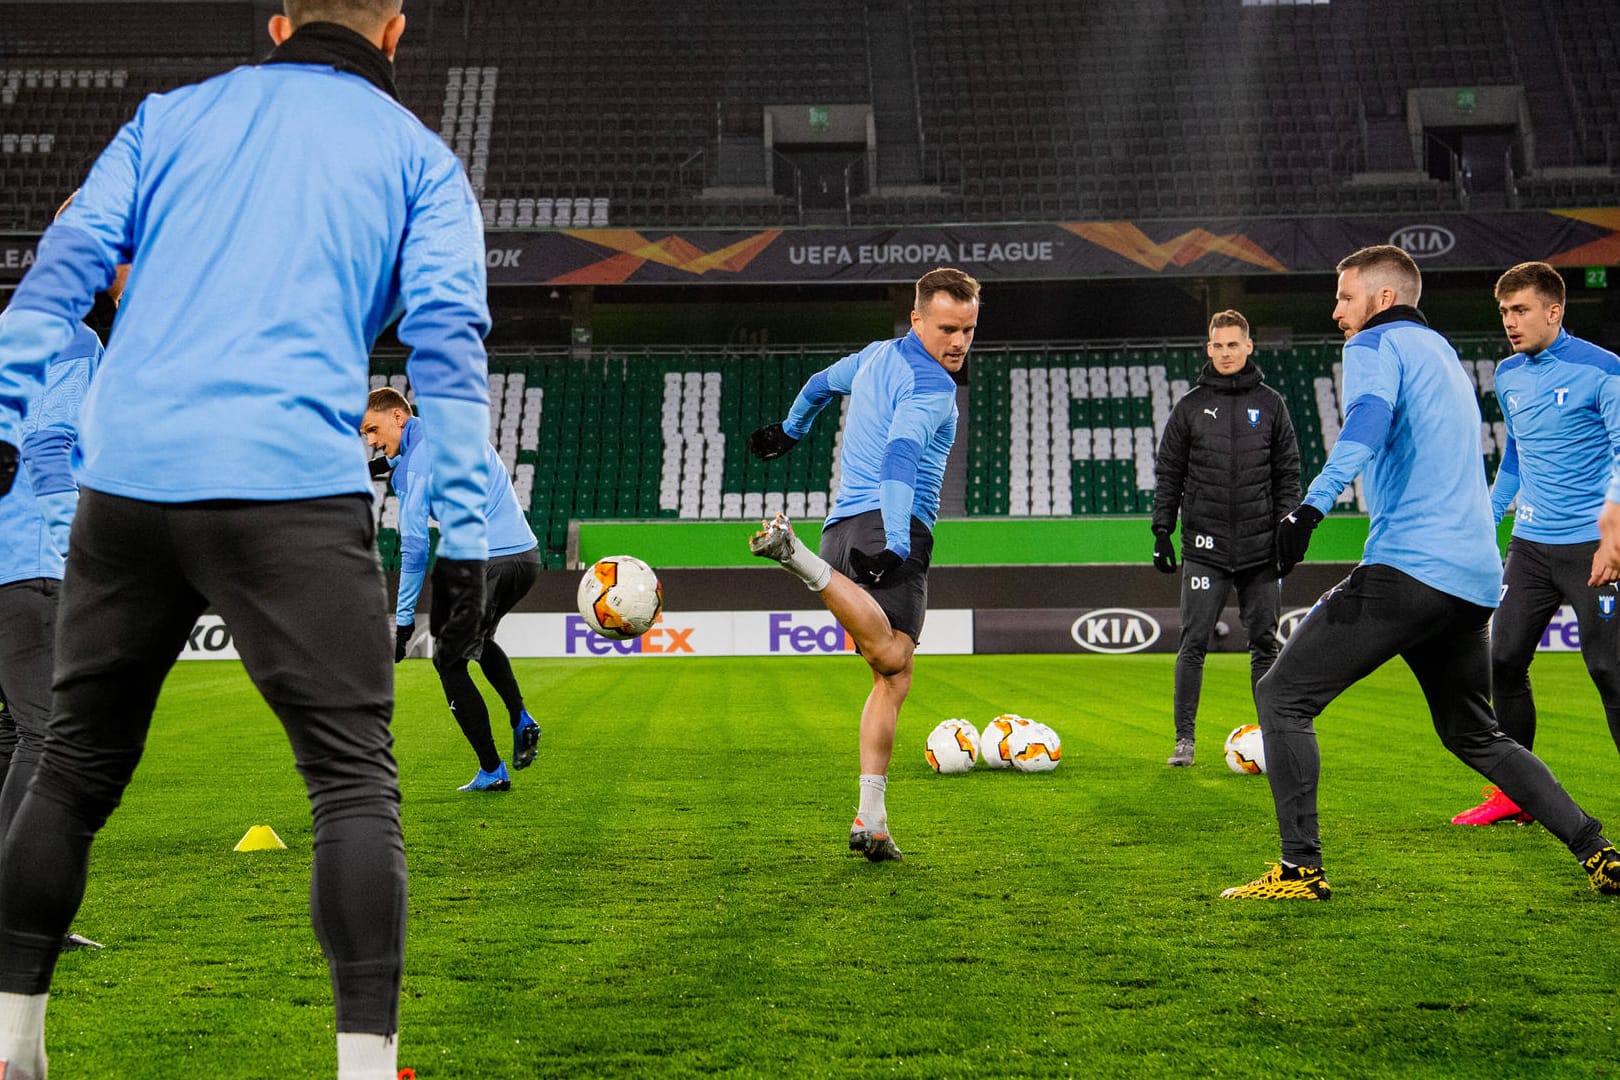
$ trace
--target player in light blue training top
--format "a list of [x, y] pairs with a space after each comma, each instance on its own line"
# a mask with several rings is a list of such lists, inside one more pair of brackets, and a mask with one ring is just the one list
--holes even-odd
[[[1507, 439], [1492, 493], [1492, 510], [1498, 523], [1517, 496], [1517, 509], [1508, 550], [1500, 605], [1492, 621], [1491, 645], [1493, 705], [1503, 731], [1528, 748], [1533, 745], [1538, 720], [1528, 670], [1552, 616], [1567, 602], [1576, 615], [1583, 658], [1603, 704], [1612, 738], [1620, 746], [1620, 599], [1615, 574], [1598, 554], [1598, 515], [1620, 443], [1620, 357], [1568, 333], [1562, 326], [1566, 284], [1547, 262], [1527, 262], [1509, 269], [1496, 283], [1495, 296], [1514, 354], [1499, 364], [1494, 390], [1502, 409]], [[1528, 821], [1530, 815], [1498, 789], [1487, 787], [1484, 802], [1452, 817], [1453, 824], [1488, 825], [1501, 821]]]
[[898, 715], [911, 683], [914, 653], [926, 614], [927, 582], [942, 479], [958, 421], [953, 374], [962, 369], [977, 326], [979, 283], [958, 269], [940, 268], [925, 274], [916, 284], [911, 332], [903, 338], [874, 343], [811, 377], [796, 399], [786, 420], [760, 428], [748, 438], [749, 452], [767, 461], [791, 450], [835, 396], [849, 397], [838, 488], [823, 531], [819, 556], [798, 540], [781, 512], [750, 540], [752, 553], [775, 560], [805, 581], [849, 633], [873, 672], [873, 687], [862, 710], [860, 732], [860, 799], [848, 845], [874, 862], [903, 857], [889, 833], [884, 793]]
[[392, 740], [393, 668], [365, 452], [357, 439], [374, 339], [396, 318], [419, 408], [432, 426], [433, 482], [442, 535], [433, 588], [453, 613], [439, 644], [446, 654], [471, 656], [483, 610], [488, 386], [483, 336], [489, 327], [481, 215], [457, 157], [398, 100], [391, 61], [406, 24], [398, 0], [286, 0], [268, 24], [276, 49], [264, 60], [146, 99], [99, 156], [75, 201], [40, 239], [37, 260], [14, 293], [0, 337], [0, 495], [17, 458], [27, 401], [119, 264], [132, 264], [116, 330], [83, 404], [75, 476], [81, 487], [60, 600], [52, 716], [39, 764], [0, 850], [0, 1074], [44, 1077], [46, 1000], [61, 940], [83, 897], [91, 841], [120, 802], [141, 758], [160, 688], [205, 608], [225, 619], [249, 676], [279, 718], [310, 801], [313, 836], [310, 910], [332, 981], [339, 1080], [394, 1076], [407, 909], [407, 879]]
[[1576, 805], [1541, 761], [1498, 727], [1490, 706], [1489, 622], [1502, 575], [1480, 453], [1480, 415], [1473, 388], [1450, 344], [1428, 326], [1417, 308], [1422, 279], [1414, 260], [1400, 248], [1382, 244], [1358, 251], [1340, 262], [1335, 320], [1345, 335], [1344, 379], [1345, 420], [1341, 435], [1301, 505], [1283, 519], [1276, 532], [1280, 573], [1285, 574], [1305, 555], [1311, 532], [1354, 478], [1362, 474], [1371, 519], [1363, 560], [1346, 579], [1323, 596], [1297, 627], [1257, 691], [1257, 706], [1281, 839], [1281, 862], [1259, 878], [1221, 893], [1226, 898], [1326, 900], [1329, 896], [1317, 819], [1317, 787], [1321, 764], [1313, 721], [1343, 690], [1399, 655], [1418, 679], [1443, 746], [1530, 811], [1581, 860], [1594, 890], [1620, 894], [1620, 856], [1601, 833], [1601, 824]]
[[[534, 761], [540, 728], [528, 712], [507, 655], [494, 639], [501, 619], [533, 588], [540, 570], [538, 543], [520, 507], [509, 476], [494, 447], [486, 443], [484, 457], [491, 481], [485, 507], [489, 548], [486, 573], [485, 606], [476, 661], [508, 711], [513, 739], [513, 768], [525, 769]], [[425, 421], [413, 415], [406, 397], [391, 387], [379, 387], [370, 393], [359, 433], [372, 448], [382, 450], [393, 469], [391, 483], [399, 499], [398, 525], [402, 554], [396, 603], [396, 664], [404, 659], [415, 629], [415, 610], [427, 568], [430, 542], [431, 476]], [[479, 772], [461, 791], [509, 791], [510, 775], [494, 743], [487, 706], [469, 673], [469, 657], [443, 658], [436, 654], [434, 660], [451, 712], [479, 759]], [[435, 638], [442, 629], [443, 608], [435, 596], [429, 627]]]
[[[78, 434], [79, 406], [104, 350], [94, 330], [81, 323], [68, 345], [47, 363], [43, 385], [30, 403], [21, 430], [21, 466], [9, 494], [0, 497], [0, 685], [5, 688], [6, 719], [0, 721], [0, 735], [7, 747], [0, 765], [0, 835], [4, 835], [28, 785], [41, 750], [51, 710], [51, 685], [57, 608], [71, 523], [78, 500], [78, 487], [71, 473], [71, 461]], [[0, 335], [9, 316], [0, 312]], [[118, 284], [108, 290], [116, 299]]]

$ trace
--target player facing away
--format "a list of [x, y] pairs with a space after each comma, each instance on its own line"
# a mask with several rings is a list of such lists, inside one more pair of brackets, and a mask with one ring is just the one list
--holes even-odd
[[393, 1080], [406, 918], [406, 875], [390, 724], [393, 696], [387, 597], [377, 554], [365, 454], [357, 438], [373, 340], [396, 316], [419, 406], [437, 435], [429, 445], [442, 535], [434, 585], [454, 613], [440, 645], [458, 656], [472, 650], [483, 606], [488, 389], [483, 337], [488, 327], [481, 218], [465, 174], [446, 146], [395, 99], [390, 59], [405, 27], [398, 0], [289, 0], [268, 28], [277, 47], [266, 60], [146, 100], [98, 158], [76, 200], [40, 240], [38, 259], [15, 291], [0, 342], [0, 460], [15, 461], [23, 410], [43, 372], [120, 263], [133, 263], [116, 330], [82, 407], [75, 475], [81, 487], [60, 600], [51, 723], [34, 776], [0, 849], [0, 1070], [8, 1080], [46, 1075], [44, 1013], [61, 940], [84, 895], [90, 846], [138, 767], [159, 691], [202, 611], [211, 607], [230, 627], [245, 670], [280, 720], [311, 802], [313, 824], [312, 921], [334, 985], [337, 1074], [343, 1080]]
[[1501, 568], [1479, 446], [1480, 414], [1472, 385], [1446, 339], [1429, 328], [1417, 308], [1422, 278], [1413, 259], [1396, 246], [1364, 247], [1340, 262], [1334, 319], [1347, 338], [1343, 358], [1344, 425], [1340, 436], [1301, 504], [1277, 526], [1278, 571], [1286, 574], [1306, 552], [1312, 530], [1351, 481], [1361, 474], [1371, 521], [1363, 559], [1347, 578], [1323, 595], [1297, 627], [1258, 689], [1257, 705], [1281, 840], [1281, 862], [1255, 881], [1223, 891], [1225, 898], [1326, 900], [1331, 894], [1324, 872], [1316, 810], [1320, 760], [1313, 720], [1344, 690], [1398, 655], [1416, 675], [1443, 746], [1531, 812], [1581, 860], [1594, 890], [1620, 894], [1620, 856], [1535, 754], [1501, 731], [1490, 708], [1489, 619], [1500, 589]]
[[1194, 388], [1179, 400], [1167, 420], [1156, 458], [1156, 488], [1152, 521], [1154, 566], [1163, 573], [1176, 572], [1176, 551], [1171, 538], [1179, 511], [1182, 527], [1181, 631], [1174, 680], [1175, 741], [1169, 766], [1190, 766], [1194, 763], [1196, 722], [1206, 653], [1219, 616], [1234, 588], [1249, 645], [1252, 686], [1270, 669], [1279, 649], [1280, 582], [1275, 571], [1274, 533], [1276, 520], [1300, 500], [1298, 441], [1283, 397], [1263, 382], [1263, 373], [1251, 358], [1254, 348], [1247, 320], [1236, 310], [1217, 311], [1209, 323], [1205, 365]]
[[[485, 507], [489, 548], [485, 582], [485, 605], [475, 660], [508, 711], [512, 736], [512, 767], [521, 770], [532, 764], [542, 729], [529, 714], [506, 652], [493, 640], [500, 621], [532, 588], [541, 569], [537, 540], [524, 517], [506, 469], [494, 447], [485, 442], [485, 460], [490, 479]], [[413, 415], [407, 399], [397, 390], [381, 386], [370, 393], [360, 431], [368, 446], [382, 450], [393, 467], [392, 486], [400, 501], [401, 568], [396, 602], [394, 663], [403, 661], [415, 629], [415, 611], [428, 561], [431, 467], [424, 443], [430, 440], [425, 423]], [[436, 654], [434, 661], [450, 710], [479, 760], [479, 772], [461, 791], [507, 791], [511, 777], [493, 741], [488, 708], [470, 674], [468, 657], [443, 660]], [[442, 631], [445, 613], [436, 596], [430, 611], [430, 632], [437, 638]]]
[[938, 267], [916, 282], [910, 332], [902, 338], [874, 343], [813, 375], [797, 396], [786, 420], [757, 429], [747, 440], [750, 452], [766, 461], [787, 452], [805, 435], [819, 412], [840, 395], [850, 397], [841, 460], [841, 480], [823, 530], [819, 556], [799, 541], [781, 512], [749, 541], [753, 554], [775, 560], [804, 581], [845, 628], [872, 671], [873, 685], [861, 712], [859, 801], [848, 844], [874, 862], [903, 858], [889, 831], [884, 793], [898, 716], [911, 684], [914, 654], [927, 610], [927, 583], [942, 477], [957, 427], [956, 386], [951, 376], [962, 369], [973, 340], [979, 311], [979, 283], [960, 270]]
[[[1562, 326], [1566, 284], [1555, 269], [1544, 262], [1525, 262], [1506, 271], [1496, 283], [1495, 298], [1513, 353], [1496, 367], [1495, 386], [1508, 436], [1490, 498], [1497, 523], [1517, 496], [1518, 505], [1507, 553], [1501, 602], [1492, 621], [1491, 644], [1493, 707], [1504, 732], [1528, 748], [1533, 746], [1538, 721], [1528, 669], [1552, 616], [1566, 603], [1573, 608], [1578, 624], [1582, 656], [1601, 699], [1612, 738], [1620, 748], [1620, 600], [1615, 573], [1598, 553], [1598, 516], [1620, 442], [1620, 357], [1568, 333]], [[1454, 825], [1488, 825], [1503, 821], [1528, 821], [1530, 815], [1498, 789], [1487, 788], [1484, 802], [1451, 818]]]

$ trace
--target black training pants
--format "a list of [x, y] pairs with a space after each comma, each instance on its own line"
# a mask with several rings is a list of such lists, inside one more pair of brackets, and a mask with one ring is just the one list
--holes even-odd
[[1442, 744], [1462, 761], [1491, 781], [1583, 859], [1602, 848], [1601, 823], [1582, 812], [1538, 757], [1499, 730], [1489, 704], [1489, 610], [1430, 587], [1389, 566], [1363, 564], [1322, 597], [1296, 629], [1258, 688], [1257, 701], [1284, 860], [1301, 865], [1322, 865], [1317, 816], [1317, 785], [1321, 765], [1313, 721], [1341, 692], [1398, 655], [1418, 678]]
[[1280, 610], [1280, 583], [1274, 565], [1261, 565], [1234, 572], [1187, 560], [1183, 566], [1180, 612], [1182, 624], [1174, 678], [1174, 718], [1176, 739], [1194, 739], [1206, 654], [1220, 614], [1234, 588], [1237, 594], [1240, 616], [1248, 638], [1251, 663], [1251, 685], [1257, 685], [1274, 662], [1280, 648], [1277, 632]]
[[1493, 705], [1503, 731], [1527, 747], [1533, 746], [1538, 721], [1528, 670], [1551, 619], [1566, 601], [1576, 616], [1582, 656], [1601, 699], [1612, 738], [1620, 748], [1620, 593], [1613, 584], [1596, 589], [1587, 584], [1598, 542], [1558, 545], [1544, 544], [1515, 537], [1509, 542], [1501, 604], [1492, 620], [1491, 647]]
[[61, 582], [51, 578], [34, 578], [0, 585], [0, 687], [4, 687], [6, 717], [0, 720], [0, 739], [5, 740], [7, 764], [0, 768], [0, 837], [4, 836], [37, 763], [51, 713], [52, 652]]
[[60, 943], [82, 900], [91, 840], [119, 802], [140, 758], [160, 687], [205, 606], [224, 617], [252, 681], [282, 722], [312, 804], [314, 841], [311, 904], [314, 928], [330, 963], [338, 1032], [390, 1033], [396, 1030], [406, 916], [406, 873], [399, 819], [399, 790], [389, 727], [392, 709], [392, 635], [368, 498], [348, 496], [282, 502], [224, 501], [160, 504], [83, 491], [74, 525], [58, 617], [53, 715], [33, 782], [0, 849], [0, 991], [33, 994], [48, 990]]

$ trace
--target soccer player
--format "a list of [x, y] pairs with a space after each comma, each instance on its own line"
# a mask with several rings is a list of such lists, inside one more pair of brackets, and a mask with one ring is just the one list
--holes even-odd
[[1324, 595], [1297, 627], [1258, 689], [1259, 717], [1281, 839], [1281, 862], [1260, 878], [1222, 892], [1226, 898], [1326, 900], [1329, 896], [1317, 820], [1317, 782], [1321, 767], [1313, 720], [1338, 694], [1397, 655], [1405, 661], [1423, 690], [1441, 744], [1531, 813], [1581, 860], [1594, 890], [1620, 894], [1620, 856], [1534, 753], [1500, 731], [1490, 707], [1489, 620], [1499, 596], [1501, 570], [1483, 469], [1479, 465], [1479, 411], [1473, 389], [1451, 347], [1418, 312], [1421, 276], [1411, 257], [1395, 246], [1380, 245], [1359, 250], [1340, 262], [1334, 319], [1345, 335], [1342, 433], [1299, 507], [1281, 520], [1276, 534], [1280, 573], [1287, 573], [1308, 549], [1310, 534], [1346, 486], [1362, 474], [1371, 521], [1363, 559], [1347, 578]]
[[451, 151], [394, 98], [391, 58], [405, 26], [398, 0], [289, 0], [268, 26], [276, 48], [266, 60], [145, 101], [98, 158], [76, 200], [40, 240], [38, 259], [14, 293], [0, 341], [0, 492], [11, 488], [27, 401], [118, 264], [133, 263], [116, 331], [82, 407], [75, 475], [81, 487], [59, 607], [52, 718], [36, 772], [0, 849], [0, 1067], [7, 1080], [46, 1075], [44, 1014], [59, 946], [84, 892], [90, 843], [117, 805], [139, 761], [160, 688], [201, 612], [210, 607], [230, 626], [246, 670], [282, 723], [313, 806], [312, 921], [329, 964], [336, 1008], [337, 1074], [342, 1080], [393, 1080], [406, 915], [406, 877], [390, 726], [393, 697], [385, 586], [377, 556], [365, 454], [357, 438], [373, 340], [396, 315], [420, 409], [436, 434], [428, 445], [442, 536], [434, 585], [452, 613], [440, 646], [451, 657], [471, 654], [483, 608], [487, 407], [487, 311], [481, 221], [469, 184]]
[[[21, 427], [21, 465], [10, 492], [0, 499], [0, 682], [9, 688], [6, 713], [15, 728], [16, 744], [0, 790], [0, 837], [4, 836], [37, 762], [50, 714], [52, 661], [57, 606], [71, 524], [78, 500], [78, 488], [71, 474], [70, 460], [77, 433], [79, 406], [104, 350], [94, 330], [80, 322], [67, 346], [48, 362], [41, 384]], [[0, 314], [0, 333], [8, 315]]]
[[[485, 512], [490, 557], [486, 565], [485, 604], [476, 661], [509, 712], [513, 743], [512, 768], [526, 769], [534, 760], [541, 729], [528, 712], [507, 655], [493, 639], [500, 621], [532, 588], [541, 569], [537, 540], [522, 513], [507, 472], [494, 447], [485, 442], [485, 463], [490, 477]], [[415, 610], [428, 560], [430, 505], [430, 461], [424, 449], [426, 426], [399, 391], [381, 386], [370, 393], [360, 431], [368, 446], [382, 451], [393, 468], [392, 485], [400, 501], [401, 567], [396, 605], [395, 663], [403, 661], [415, 630]], [[442, 660], [436, 653], [434, 660], [451, 712], [479, 759], [479, 772], [461, 791], [507, 791], [511, 778], [492, 738], [488, 708], [469, 672], [469, 657]], [[436, 596], [430, 611], [430, 632], [436, 637], [442, 632], [445, 613]]]
[[[1583, 658], [1601, 699], [1612, 738], [1620, 747], [1620, 621], [1616, 621], [1616, 576], [1598, 552], [1598, 519], [1620, 438], [1620, 357], [1570, 334], [1562, 327], [1566, 284], [1555, 269], [1542, 261], [1517, 264], [1501, 276], [1494, 289], [1502, 321], [1514, 353], [1498, 365], [1495, 383], [1508, 437], [1491, 495], [1493, 514], [1499, 523], [1517, 495], [1518, 505], [1507, 556], [1501, 602], [1491, 624], [1493, 706], [1503, 731], [1528, 748], [1533, 746], [1538, 721], [1528, 670], [1549, 621], [1565, 602], [1572, 606], [1577, 620]], [[1452, 817], [1452, 824], [1477, 825], [1529, 820], [1529, 815], [1498, 789], [1487, 788], [1485, 801]]]
[[1234, 309], [1217, 312], [1209, 323], [1205, 365], [1195, 387], [1178, 401], [1166, 423], [1156, 458], [1156, 489], [1152, 521], [1154, 566], [1167, 575], [1178, 568], [1172, 536], [1180, 510], [1182, 530], [1181, 630], [1174, 682], [1175, 745], [1168, 766], [1190, 766], [1194, 763], [1195, 730], [1206, 652], [1218, 618], [1234, 588], [1249, 644], [1252, 686], [1270, 669], [1279, 649], [1280, 582], [1275, 571], [1274, 533], [1276, 520], [1300, 500], [1298, 441], [1283, 398], [1263, 382], [1263, 373], [1251, 359], [1254, 348], [1246, 318]]
[[767, 461], [789, 451], [808, 431], [816, 416], [840, 394], [850, 398], [844, 435], [840, 485], [824, 527], [819, 556], [797, 539], [781, 512], [749, 541], [753, 554], [778, 561], [816, 593], [851, 636], [872, 671], [873, 685], [861, 713], [859, 801], [848, 844], [874, 862], [903, 858], [890, 834], [885, 801], [886, 778], [899, 711], [911, 685], [914, 652], [926, 614], [927, 582], [941, 482], [959, 418], [952, 375], [962, 369], [973, 340], [979, 311], [979, 283], [960, 270], [938, 267], [917, 280], [910, 332], [903, 338], [873, 343], [812, 376], [798, 395], [786, 420], [757, 429], [748, 439], [749, 452]]

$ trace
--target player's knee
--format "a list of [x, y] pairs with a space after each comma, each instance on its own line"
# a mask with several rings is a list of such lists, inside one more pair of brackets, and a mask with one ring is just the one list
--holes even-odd
[[1525, 655], [1516, 650], [1512, 651], [1499, 651], [1492, 649], [1491, 661], [1492, 687], [1499, 690], [1503, 688], [1518, 689], [1528, 684], [1529, 668], [1533, 654]]
[[871, 651], [866, 658], [876, 677], [890, 681], [902, 679], [908, 687], [912, 668], [913, 647], [908, 637], [897, 631], [883, 647]]
[[1291, 692], [1285, 681], [1275, 678], [1272, 669], [1255, 684], [1254, 693], [1259, 723], [1264, 731], [1306, 730], [1310, 728], [1315, 716], [1295, 694]]
[[1612, 707], [1620, 704], [1620, 656], [1603, 655], [1588, 658], [1587, 665], [1590, 676], [1605, 706]]

